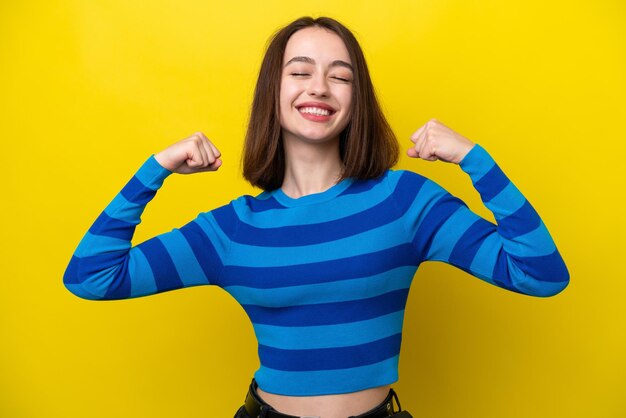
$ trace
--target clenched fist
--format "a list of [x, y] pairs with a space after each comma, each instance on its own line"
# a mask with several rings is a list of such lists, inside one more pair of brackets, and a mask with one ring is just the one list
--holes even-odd
[[203, 133], [197, 132], [189, 137], [177, 142], [155, 155], [157, 162], [165, 168], [173, 172], [181, 174], [190, 174], [198, 172], [215, 171], [221, 166], [222, 162], [219, 158], [221, 154], [217, 148], [213, 145]]
[[410, 138], [415, 145], [407, 150], [407, 156], [414, 158], [420, 158], [430, 161], [440, 160], [457, 164], [459, 164], [475, 144], [468, 139], [454, 131], [435, 119], [431, 119], [424, 125], [417, 130]]

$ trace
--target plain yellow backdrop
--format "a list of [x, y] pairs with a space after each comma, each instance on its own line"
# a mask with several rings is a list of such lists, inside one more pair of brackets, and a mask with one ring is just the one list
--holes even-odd
[[[124, 301], [94, 302], [76, 298], [63, 287], [62, 275], [77, 244], [97, 216], [150, 155], [195, 132], [202, 131], [222, 150], [224, 164], [218, 173], [171, 176], [147, 208], [133, 240], [134, 244], [188, 222], [197, 215], [244, 193], [257, 193], [240, 176], [239, 157], [255, 80], [266, 41], [277, 28], [302, 15], [332, 15], [352, 29], [363, 46], [381, 102], [405, 150], [410, 144], [408, 136], [432, 117], [485, 147], [543, 217], [571, 272], [571, 285], [555, 298], [533, 298], [499, 289], [443, 263], [424, 263], [415, 277], [407, 308], [397, 390], [405, 407], [417, 418], [625, 417], [626, 411], [626, 276], [624, 266], [624, 163], [626, 131], [626, 7], [622, 1], [523, 1], [465, 0], [316, 2], [252, 1], [228, 2], [177, 1], [53, 1], [3, 2], [0, 6], [0, 122], [2, 182], [0, 244], [0, 418], [231, 417], [242, 402], [257, 362], [253, 330], [240, 306], [218, 287], [198, 287]], [[398, 166], [427, 175], [467, 202], [471, 209], [492, 220], [466, 175], [455, 165], [402, 158]]]

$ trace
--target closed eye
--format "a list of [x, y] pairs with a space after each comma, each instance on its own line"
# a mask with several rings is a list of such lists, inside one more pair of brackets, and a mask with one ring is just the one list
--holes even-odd
[[348, 79], [341, 77], [334, 76], [336, 77], [332, 77], [340, 81], [345, 82], [349, 82], [352, 80]]
[[291, 73], [292, 76], [300, 77], [301, 76], [307, 76], [310, 74], [306, 73]]

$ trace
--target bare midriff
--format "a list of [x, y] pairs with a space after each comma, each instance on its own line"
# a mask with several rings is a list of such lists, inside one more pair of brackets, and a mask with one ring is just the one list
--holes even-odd
[[325, 418], [344, 418], [355, 415], [359, 415], [372, 409], [382, 403], [389, 393], [390, 387], [391, 386], [387, 385], [344, 394], [323, 395], [315, 396], [288, 396], [269, 393], [257, 388], [258, 395], [267, 403], [279, 412], [290, 415], [299, 416], [307, 416]]

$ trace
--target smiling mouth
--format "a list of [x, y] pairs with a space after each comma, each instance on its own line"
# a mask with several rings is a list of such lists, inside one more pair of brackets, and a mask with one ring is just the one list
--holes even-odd
[[319, 116], [329, 116], [336, 112], [330, 110], [317, 107], [302, 107], [297, 109], [299, 112], [305, 114], [309, 114]]

